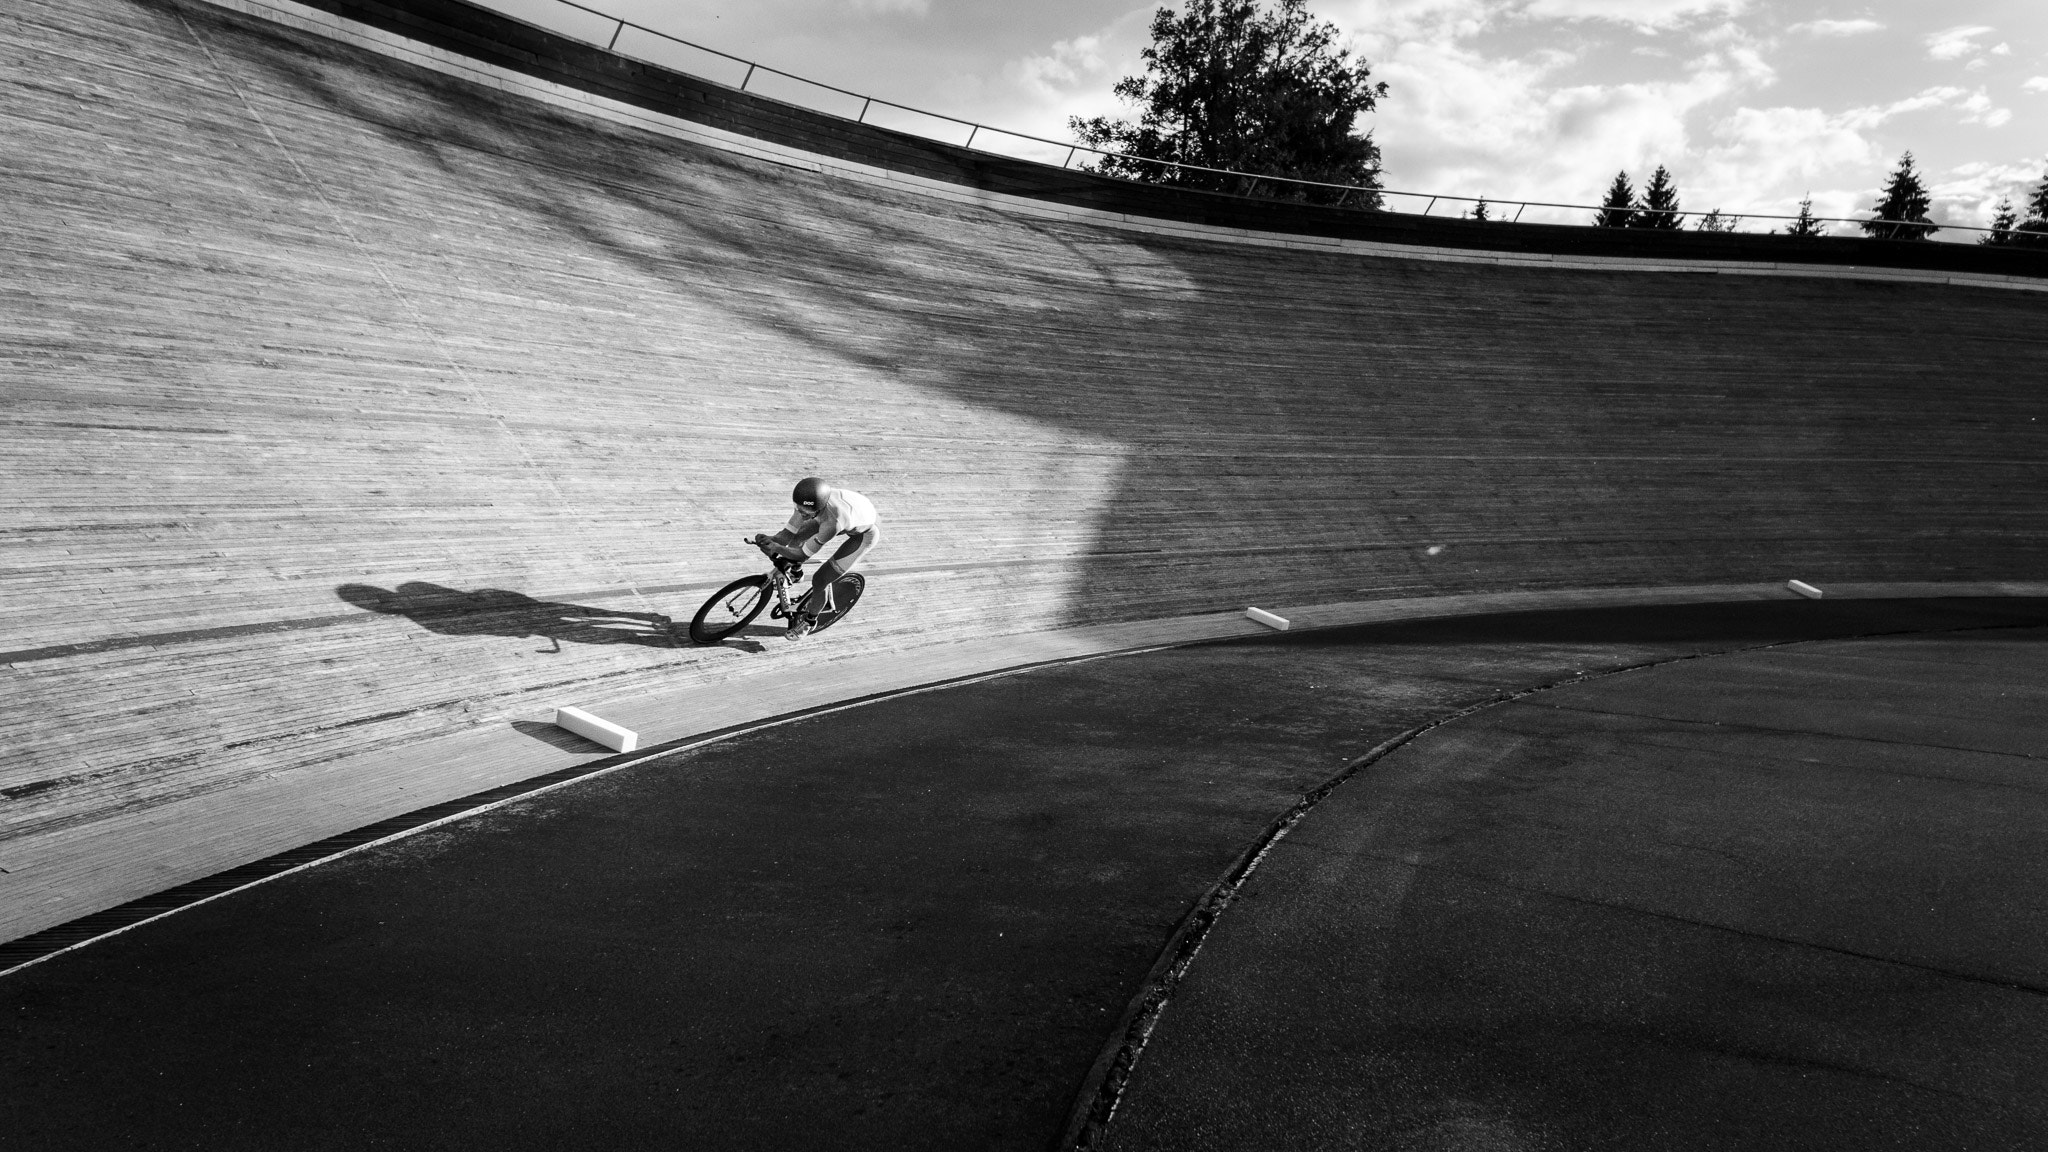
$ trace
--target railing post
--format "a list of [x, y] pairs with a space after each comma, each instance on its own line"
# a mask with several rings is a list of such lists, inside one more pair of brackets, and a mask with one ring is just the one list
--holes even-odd
[[1064, 169], [1070, 166], [1072, 160], [1077, 152], [1077, 145], [1070, 148], [1068, 156], [1063, 160], [1062, 167]]
[[863, 107], [857, 119], [857, 123], [864, 123], [864, 118], [872, 103], [872, 97], [864, 98]]
[[980, 126], [976, 124], [971, 127], [970, 135], [963, 147], [971, 149], [974, 140]]
[[756, 64], [750, 63], [749, 68], [740, 86], [740, 91], [745, 91], [757, 66]]
[[606, 51], [610, 51], [614, 50], [618, 39], [622, 32], [625, 25], [625, 21], [615, 18], [616, 22], [614, 33], [607, 45]]
[[1427, 216], [1433, 207], [1437, 199], [1437, 196], [1432, 196], [1427, 206], [1426, 204], [1423, 215]]
[[1516, 215], [1510, 223], [1518, 222], [1521, 214], [1526, 210], [1527, 204], [1528, 203], [1524, 202], [1519, 205]]

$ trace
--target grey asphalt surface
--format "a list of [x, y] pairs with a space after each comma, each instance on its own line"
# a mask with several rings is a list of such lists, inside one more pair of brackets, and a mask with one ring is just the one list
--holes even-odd
[[[1087, 1074], [1177, 923], [1277, 814], [1383, 740], [1465, 705], [1602, 670], [1795, 640], [1899, 631], [2048, 625], [2048, 601], [1809, 602], [1789, 600], [1699, 607], [1525, 614], [1283, 635], [1063, 665], [873, 704], [753, 733], [588, 782], [215, 901], [0, 979], [0, 1148], [1044, 1148], [1056, 1140]], [[1489, 889], [1494, 904], [1439, 923], [1444, 941], [1517, 977], [1530, 1025], [1566, 1027], [1580, 980], [1560, 948], [1499, 952], [1501, 916], [1555, 943], [1575, 933]], [[1586, 780], [1579, 831], [1631, 820], [1657, 797]], [[1976, 906], [1949, 925], [1950, 951], [2003, 974], [2007, 954]], [[1770, 1017], [1769, 976], [1742, 975], [1736, 948], [1721, 958], [1728, 1008]], [[1594, 904], [1576, 904], [1622, 947], [1657, 962], [1659, 939]], [[1454, 964], [1418, 987], [1414, 1003], [1467, 1004], [1474, 993]], [[1342, 934], [1293, 990], [1371, 962]], [[1196, 969], [1205, 980], [1229, 930], [1267, 895], [1230, 910]], [[1474, 1083], [1515, 1062], [1460, 1055]], [[1111, 1133], [1176, 1147], [1167, 1128], [1132, 1126]], [[1303, 1005], [1282, 999], [1267, 1031], [1277, 1041]], [[1139, 1075], [1175, 1068], [1163, 1033]], [[1274, 1087], [1235, 1071], [1210, 1094]], [[1818, 900], [1859, 924], [1873, 906]], [[1121, 1126], [1155, 1088], [1134, 1080]], [[1498, 1035], [1538, 1049], [1549, 1040], [1510, 1026]], [[1196, 1018], [1176, 1000], [1163, 1029]], [[1352, 782], [1324, 807], [1368, 794]]]
[[1109, 1149], [1818, 1149], [2048, 1149], [2048, 629], [1812, 643], [1648, 669], [1555, 688], [1449, 723], [1392, 752], [1332, 794], [1277, 844], [1214, 930], [1151, 1036], [1110, 1130]]

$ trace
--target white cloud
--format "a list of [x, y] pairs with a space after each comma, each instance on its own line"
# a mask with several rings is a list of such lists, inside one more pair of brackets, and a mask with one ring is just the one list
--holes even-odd
[[1604, 20], [1628, 24], [1644, 31], [1663, 31], [1712, 13], [1732, 17], [1748, 10], [1748, 0], [1530, 0], [1521, 13], [1530, 19]]
[[1850, 110], [1840, 114], [1841, 121], [1860, 130], [1872, 128], [1903, 114], [1957, 104], [1969, 97], [1968, 90], [1951, 86], [1938, 86], [1925, 89], [1913, 96], [1900, 99], [1884, 105], [1872, 105]]
[[1839, 115], [1842, 122], [1860, 130], [1873, 128], [1904, 114], [1944, 107], [1955, 108], [1964, 113], [1960, 122], [1997, 127], [2009, 121], [2012, 115], [2010, 110], [1996, 106], [1985, 89], [1979, 88], [1973, 91], [1953, 86], [1936, 86], [1886, 105], [1873, 105], [1849, 110]]
[[2021, 86], [2024, 92], [2037, 94], [2048, 93], [2048, 76], [2036, 76], [2028, 79]]
[[1712, 126], [1712, 144], [1701, 150], [1687, 177], [1693, 191], [1688, 199], [1698, 202], [1748, 206], [1753, 210], [1781, 214], [1796, 214], [1799, 195], [1758, 198], [1761, 190], [1787, 188], [1810, 189], [1817, 216], [1847, 216], [1854, 210], [1862, 193], [1854, 188], [1824, 187], [1847, 174], [1871, 170], [1884, 162], [1882, 151], [1850, 117], [1813, 108], [1774, 107], [1768, 108], [1741, 107]]
[[929, 10], [929, 0], [849, 0], [852, 7], [859, 12], [884, 15], [900, 13], [917, 16], [927, 15]]
[[1956, 105], [1967, 114], [1963, 119], [1963, 123], [1977, 123], [1996, 128], [2009, 121], [2012, 116], [2011, 110], [1995, 106], [1987, 92], [1980, 88]]
[[1877, 21], [1864, 19], [1839, 20], [1821, 19], [1791, 25], [1788, 31], [1826, 37], [1846, 37], [1870, 33], [1882, 30], [1887, 26]]
[[1928, 35], [1925, 39], [1930, 57], [1937, 60], [1954, 60], [1977, 52], [1976, 38], [1994, 31], [1990, 26], [1965, 26], [1952, 28]]
[[2011, 163], [1968, 162], [1953, 170], [1948, 178], [1930, 185], [1929, 190], [1934, 209], [1930, 216], [1962, 223], [1990, 226], [2000, 199], [2010, 198], [2014, 204], [2022, 206], [2039, 179], [2044, 165], [2040, 160], [2029, 159]]
[[[962, 92], [960, 105], [977, 114], [984, 108], [1001, 108], [999, 126], [1052, 139], [1072, 139], [1067, 129], [1068, 116], [1125, 116], [1132, 111], [1110, 91], [1119, 78], [1143, 71], [1138, 52], [1146, 42], [1151, 9], [1135, 8], [1095, 32], [1054, 43], [1046, 50], [1009, 60], [993, 75], [979, 78], [972, 93]], [[992, 147], [1037, 159], [1047, 159], [1014, 141], [995, 140]], [[1054, 155], [1049, 158], [1058, 163], [1064, 156]]]

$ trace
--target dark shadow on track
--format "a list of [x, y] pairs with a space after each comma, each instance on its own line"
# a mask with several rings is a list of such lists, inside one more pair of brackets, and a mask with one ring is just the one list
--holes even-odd
[[404, 617], [432, 632], [453, 636], [536, 637], [554, 642], [557, 651], [562, 642], [597, 645], [626, 644], [659, 647], [683, 647], [671, 631], [671, 621], [663, 615], [540, 600], [517, 592], [499, 589], [458, 590], [416, 580], [389, 590], [364, 584], [345, 584], [336, 588], [338, 598], [365, 611]]

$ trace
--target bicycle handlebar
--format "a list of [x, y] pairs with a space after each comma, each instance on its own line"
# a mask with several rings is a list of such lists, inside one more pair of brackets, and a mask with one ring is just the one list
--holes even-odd
[[748, 538], [743, 538], [743, 542], [754, 545], [773, 561], [780, 568], [801, 572], [804, 563], [799, 560], [791, 560], [770, 550], [770, 540], [763, 534]]

